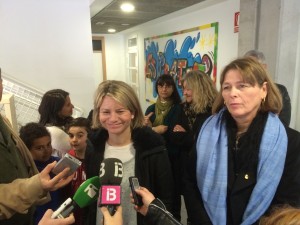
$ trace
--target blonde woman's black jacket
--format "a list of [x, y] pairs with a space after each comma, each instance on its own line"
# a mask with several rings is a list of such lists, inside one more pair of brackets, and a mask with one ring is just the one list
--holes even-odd
[[[145, 187], [156, 196], [161, 199], [166, 206], [168, 210], [172, 210], [171, 208], [172, 204], [173, 186], [172, 174], [167, 151], [165, 147], [165, 143], [161, 135], [157, 134], [148, 127], [140, 127], [142, 128], [137, 128], [132, 131], [132, 139], [133, 145], [136, 151], [135, 160], [135, 174], [138, 178], [141, 186]], [[89, 137], [94, 147], [94, 151], [87, 153], [85, 157], [87, 178], [99, 175], [100, 164], [103, 160], [106, 140], [108, 139], [108, 132], [104, 129], [100, 129], [93, 132], [91, 136]], [[96, 203], [87, 209], [86, 224], [96, 224]], [[144, 216], [138, 213], [137, 217], [138, 225], [144, 224]], [[129, 201], [128, 203], [128, 207], [133, 207]]]

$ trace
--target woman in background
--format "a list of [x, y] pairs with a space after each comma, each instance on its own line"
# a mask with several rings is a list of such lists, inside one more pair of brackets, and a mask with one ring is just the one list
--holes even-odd
[[[99, 176], [100, 165], [103, 160], [109, 158], [116, 158], [122, 161], [123, 167], [123, 176], [121, 184], [122, 189], [121, 202], [123, 213], [124, 224], [131, 225], [140, 225], [144, 224], [144, 216], [138, 215], [130, 204], [130, 190], [128, 177], [135, 176], [139, 179], [139, 183], [146, 187], [164, 202], [169, 209], [172, 204], [172, 194], [173, 188], [171, 167], [169, 161], [163, 138], [150, 128], [143, 125], [144, 119], [141, 107], [138, 99], [134, 91], [129, 85], [122, 81], [110, 80], [101, 83], [98, 88], [95, 94], [93, 120], [93, 128], [98, 130], [91, 136], [91, 141], [94, 147], [94, 151], [85, 154], [87, 179], [94, 176]], [[95, 203], [88, 208], [86, 224], [100, 225], [103, 217]]]
[[184, 77], [182, 81], [183, 87], [183, 102], [181, 105], [181, 111], [173, 131], [173, 136], [170, 140], [180, 148], [180, 154], [181, 174], [177, 177], [182, 178], [180, 185], [182, 193], [184, 197], [189, 223], [193, 225], [193, 221], [197, 221], [198, 212], [197, 212], [199, 201], [199, 192], [196, 181], [196, 177], [191, 177], [188, 175], [192, 173], [185, 169], [187, 165], [195, 165], [196, 160], [195, 151], [191, 156], [190, 154], [197, 139], [200, 130], [205, 120], [211, 115], [212, 105], [217, 95], [217, 91], [213, 82], [208, 75], [201, 71], [189, 71]]
[[69, 142], [69, 137], [65, 130], [66, 124], [72, 120], [72, 115], [74, 106], [71, 102], [70, 98], [69, 93], [61, 89], [54, 89], [48, 91], [43, 95], [38, 111], [40, 115], [39, 123], [44, 126], [46, 126], [51, 135], [53, 153], [52, 155], [61, 157], [71, 149]]
[[165, 74], [160, 76], [156, 82], [155, 88], [158, 95], [156, 102], [148, 107], [145, 113], [144, 122], [145, 125], [152, 127], [153, 130], [163, 136], [166, 142], [166, 147], [168, 151], [169, 159], [171, 163], [174, 182], [174, 191], [173, 206], [171, 211], [176, 219], [180, 221], [181, 217], [180, 213], [181, 209], [181, 204], [180, 181], [180, 156], [179, 149], [171, 140], [174, 126], [175, 126], [180, 110], [180, 106], [179, 105], [181, 101], [175, 82], [171, 75]]

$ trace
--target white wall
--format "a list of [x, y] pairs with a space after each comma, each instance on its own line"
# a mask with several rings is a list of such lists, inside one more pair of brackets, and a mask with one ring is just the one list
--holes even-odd
[[113, 79], [125, 81], [125, 53], [124, 36], [121, 34], [105, 34], [107, 35], [102, 35], [105, 39], [105, 43], [106, 71], [107, 79], [109, 80], [113, 80]]
[[299, 87], [300, 83], [299, 75], [300, 55], [300, 0], [241, 0], [240, 7], [241, 15], [240, 20], [239, 49], [239, 55], [244, 55], [245, 52], [251, 49], [258, 49], [264, 52], [270, 73], [275, 82], [285, 85], [290, 95], [292, 106], [292, 111], [290, 127], [294, 128], [300, 131], [300, 112], [299, 95], [300, 91]]
[[210, 0], [171, 14], [149, 22], [131, 29], [127, 31], [123, 32], [125, 36], [124, 42], [125, 44], [128, 38], [136, 34], [138, 38], [139, 58], [139, 75], [141, 91], [140, 92], [140, 101], [144, 111], [149, 104], [145, 101], [145, 77], [144, 70], [145, 66], [144, 57], [144, 38], [152, 37], [152, 36], [165, 34], [203, 25], [214, 22], [219, 22], [218, 50], [217, 73], [217, 83], [220, 72], [224, 66], [237, 56], [238, 50], [238, 33], [234, 33], [234, 13], [239, 11], [239, 0]]
[[[259, 22], [258, 28], [257, 43], [257, 48], [264, 53], [266, 58], [266, 62], [268, 66], [268, 70], [271, 75], [275, 81], [276, 71], [276, 60], [278, 53], [277, 49], [278, 45], [278, 37], [280, 18], [280, 10], [282, 10], [280, 4], [281, 0], [261, 0], [260, 3], [260, 11], [258, 16]], [[286, 1], [288, 0], [283, 0]]]
[[280, 22], [278, 30], [278, 43], [276, 47], [278, 48], [278, 55], [277, 55], [275, 80], [279, 83], [283, 84], [287, 87], [289, 94], [291, 98], [292, 108], [292, 115], [291, 120], [290, 127], [294, 128], [300, 132], [300, 106], [299, 102], [300, 98], [299, 95], [300, 90], [299, 87], [300, 83], [299, 76], [300, 68], [299, 70], [300, 62], [300, 0], [281, 0], [281, 5]]
[[103, 80], [103, 73], [102, 56], [102, 52], [94, 52], [93, 55], [93, 76], [96, 84], [97, 82], [98, 84], [102, 82]]
[[93, 35], [94, 37], [101, 36], [99, 37], [104, 37], [105, 47], [106, 72], [106, 76], [107, 80], [119, 80], [126, 81], [126, 77], [125, 75], [126, 71], [125, 60], [125, 52], [124, 35], [120, 33], [117, 34], [113, 34]]
[[72, 101], [76, 106], [82, 108], [87, 114], [92, 107], [92, 102], [93, 94], [97, 84], [95, 83], [92, 72], [93, 67], [92, 62], [92, 48], [90, 18], [89, 0], [0, 0], [0, 25], [1, 29], [0, 42], [0, 65], [5, 76], [13, 77], [22, 83], [30, 84], [30, 86], [43, 92], [55, 88], [61, 88], [69, 92]]

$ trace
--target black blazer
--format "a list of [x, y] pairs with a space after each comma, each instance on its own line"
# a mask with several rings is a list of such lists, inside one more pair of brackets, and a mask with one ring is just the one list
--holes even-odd
[[276, 84], [281, 94], [282, 98], [283, 106], [282, 110], [279, 115], [280, 120], [286, 125], [289, 126], [291, 118], [291, 102], [290, 97], [287, 90], [285, 86], [277, 83]]
[[[288, 139], [288, 145], [287, 152], [283, 174], [271, 204], [265, 214], [269, 212], [273, 207], [284, 204], [288, 204], [295, 207], [300, 207], [300, 140], [300, 133], [297, 131], [287, 127], [286, 128]], [[234, 184], [231, 188], [230, 199], [228, 203], [231, 207], [231, 211], [227, 212], [230, 217], [231, 222], [230, 225], [236, 225], [240, 224], [243, 213], [256, 182], [256, 170], [248, 172], [247, 171], [248, 179], [245, 179], [245, 173], [239, 174]], [[201, 194], [198, 189], [196, 181], [196, 150], [194, 150], [190, 159], [188, 174], [188, 179], [186, 184], [187, 192], [191, 194], [190, 198], [194, 205], [194, 213], [192, 218], [190, 218], [193, 225], [197, 224], [201, 225], [212, 224], [207, 214], [202, 201]], [[258, 220], [257, 222], [254, 224], [258, 224]]]

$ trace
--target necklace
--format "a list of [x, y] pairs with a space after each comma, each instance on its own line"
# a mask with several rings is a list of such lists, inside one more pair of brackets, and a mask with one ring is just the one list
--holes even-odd
[[239, 141], [241, 137], [246, 133], [244, 132], [240, 133], [237, 133], [236, 136], [235, 145], [234, 150], [237, 151], [239, 150], [239, 146], [237, 145], [239, 145]]

